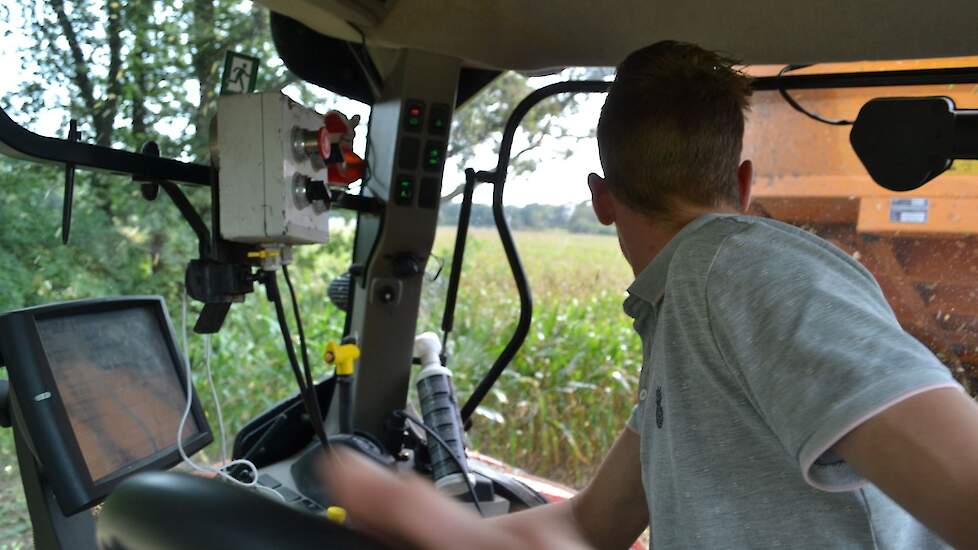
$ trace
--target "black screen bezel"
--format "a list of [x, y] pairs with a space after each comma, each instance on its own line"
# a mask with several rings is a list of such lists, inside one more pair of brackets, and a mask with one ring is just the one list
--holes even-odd
[[[186, 389], [187, 379], [182, 356], [176, 344], [175, 332], [162, 298], [158, 296], [139, 296], [75, 301], [35, 307], [9, 313], [2, 318], [0, 348], [17, 347], [16, 352], [3, 349], [12, 393], [17, 397], [18, 414], [26, 426], [33, 450], [63, 512], [69, 515], [93, 506], [102, 500], [124, 479], [138, 472], [170, 468], [181, 461], [179, 450], [174, 445], [98, 479], [93, 479], [76, 438], [45, 352], [38, 327], [38, 321], [76, 315], [102, 313], [137, 308], [150, 309], [158, 323], [181, 387]], [[214, 441], [195, 390], [192, 396], [191, 415], [198, 428], [198, 433], [186, 439], [184, 450], [189, 456]], [[50, 391], [51, 397], [42, 400], [46, 406], [36, 408], [34, 396]]]

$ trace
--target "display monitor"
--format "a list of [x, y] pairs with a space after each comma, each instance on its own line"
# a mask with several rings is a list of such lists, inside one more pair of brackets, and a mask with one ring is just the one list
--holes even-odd
[[[181, 460], [176, 446], [178, 426], [188, 399], [186, 372], [163, 301], [160, 297], [130, 297], [69, 302], [14, 311], [0, 317], [0, 352], [6, 365], [19, 421], [65, 515], [88, 507], [104, 498], [119, 481], [138, 471], [169, 468]], [[195, 395], [183, 433], [183, 447], [189, 455], [212, 441], [209, 428]]]

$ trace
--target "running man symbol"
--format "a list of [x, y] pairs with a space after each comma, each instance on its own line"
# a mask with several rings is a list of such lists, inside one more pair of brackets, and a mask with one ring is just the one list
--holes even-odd
[[255, 88], [258, 66], [258, 59], [229, 51], [226, 55], [221, 91], [221, 95], [248, 93], [253, 92]]

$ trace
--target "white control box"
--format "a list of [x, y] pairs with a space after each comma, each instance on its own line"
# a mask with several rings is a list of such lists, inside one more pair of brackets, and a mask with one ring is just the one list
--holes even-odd
[[219, 191], [221, 235], [227, 240], [236, 242], [296, 244], [325, 243], [328, 239], [328, 206], [323, 202], [306, 200], [304, 182], [308, 179], [324, 181], [326, 172], [322, 157], [302, 147], [302, 136], [314, 135], [323, 125], [323, 115], [296, 103], [280, 92], [234, 95], [218, 98], [216, 146], [219, 157]]

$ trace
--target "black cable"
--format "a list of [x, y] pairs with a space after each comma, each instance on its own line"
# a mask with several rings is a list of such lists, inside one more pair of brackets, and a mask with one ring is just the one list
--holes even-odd
[[[307, 389], [315, 387], [311, 371], [310, 363], [303, 326], [301, 318], [299, 306], [294, 289], [293, 285], [290, 278], [287, 266], [283, 264], [282, 268], [284, 278], [288, 287], [293, 308], [293, 311], [297, 326], [297, 330], [299, 335], [301, 355], [303, 366], [303, 372]], [[313, 401], [318, 410], [318, 399]]]
[[782, 68], [777, 75], [778, 87], [778, 92], [787, 103], [793, 108], [799, 112], [812, 119], [825, 124], [837, 126], [846, 126], [854, 124], [852, 120], [842, 119], [827, 119], [813, 112], [807, 110], [798, 103], [786, 90], [783, 84], [783, 77], [785, 73], [804, 68], [811, 67], [810, 63], [803, 65], [787, 65]]
[[383, 79], [369, 54], [367, 47], [365, 34], [360, 27], [350, 22], [347, 23], [361, 36], [361, 42], [359, 45], [359, 52], [354, 47], [352, 42], [347, 42], [348, 49], [360, 67], [371, 88], [372, 95], [374, 100], [380, 97], [383, 85]]
[[421, 428], [427, 433], [428, 437], [434, 438], [437, 443], [443, 447], [452, 458], [461, 471], [466, 483], [470, 497], [479, 514], [484, 517], [484, 513], [482, 509], [467, 465], [463, 459], [455, 455], [451, 448], [438, 433], [418, 418], [404, 410], [395, 410], [394, 415], [409, 421]]
[[287, 265], [283, 265], [282, 268], [284, 277], [289, 290], [300, 341], [300, 346], [303, 364], [303, 369], [306, 385], [306, 391], [309, 396], [309, 403], [312, 408], [311, 417], [319, 420], [314, 422], [320, 428], [317, 433], [322, 432], [321, 441], [324, 441], [324, 448], [328, 448], [329, 443], [322, 426], [323, 415], [321, 410], [314, 380], [312, 374], [311, 363], [309, 359], [308, 351], [298, 302], [294, 288], [290, 278]]
[[273, 302], [291, 368], [299, 387], [299, 394], [308, 415], [314, 432], [320, 440], [324, 449], [329, 449], [329, 443], [322, 424], [322, 417], [318, 410], [315, 393], [315, 386], [307, 387], [295, 351], [288, 326], [282, 299], [278, 286], [276, 274], [274, 271], [262, 271], [268, 299]]

